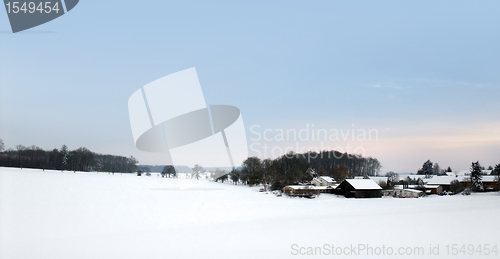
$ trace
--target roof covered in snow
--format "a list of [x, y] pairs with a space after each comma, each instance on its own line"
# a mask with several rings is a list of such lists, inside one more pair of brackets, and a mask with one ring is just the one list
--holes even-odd
[[285, 187], [288, 187], [297, 190], [302, 189], [317, 190], [321, 190], [332, 189], [336, 187], [337, 186], [323, 186], [305, 185], [289, 185]]
[[457, 176], [459, 177], [453, 176], [434, 176], [434, 177], [430, 179], [427, 183], [429, 185], [450, 185], [453, 180], [457, 180], [461, 182], [467, 181], [468, 177], [466, 176]]
[[382, 188], [376, 183], [373, 180], [369, 179], [348, 179], [344, 180], [346, 181], [357, 190], [381, 190]]
[[484, 175], [482, 176], [481, 177], [481, 181], [484, 182], [495, 182], [497, 181], [497, 177], [499, 176], [493, 175]]
[[401, 189], [404, 191], [415, 193], [422, 193], [422, 191], [414, 189]]
[[319, 176], [318, 178], [322, 179], [327, 182], [332, 183], [336, 181], [331, 177], [327, 176], [326, 176]]
[[[431, 179], [429, 180], [428, 185], [449, 185], [453, 180], [457, 180], [461, 182], [466, 182], [470, 181], [470, 176], [460, 175], [462, 176], [435, 176]], [[496, 176], [492, 175], [482, 175], [481, 177], [481, 181], [484, 182], [496, 182], [497, 180]]]

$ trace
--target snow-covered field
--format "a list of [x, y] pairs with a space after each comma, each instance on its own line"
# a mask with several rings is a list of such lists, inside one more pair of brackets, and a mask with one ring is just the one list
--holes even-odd
[[[447, 258], [447, 244], [449, 253], [454, 252], [452, 245], [459, 250], [463, 244], [492, 249], [494, 245], [500, 246], [498, 217], [500, 213], [500, 193], [493, 193], [410, 199], [385, 198], [373, 199], [351, 199], [325, 194], [315, 199], [288, 198], [258, 192], [255, 188], [187, 179], [165, 179], [154, 175], [150, 177], [120, 174], [59, 172], [28, 169], [0, 168], [0, 259], [19, 258], [256, 258], [283, 258], [312, 257], [300, 253], [314, 252], [318, 257], [331, 257], [331, 251], [337, 254], [342, 249], [342, 253], [358, 253], [347, 258], [419, 258], [430, 257], [431, 246], [434, 253], [440, 252], [432, 258]], [[464, 256], [461, 252], [449, 258], [498, 258], [500, 254], [480, 255], [468, 255], [469, 249]], [[395, 255], [400, 252], [420, 255], [407, 256]], [[384, 249], [386, 255], [375, 255]], [[392, 250], [392, 256], [387, 255]]]

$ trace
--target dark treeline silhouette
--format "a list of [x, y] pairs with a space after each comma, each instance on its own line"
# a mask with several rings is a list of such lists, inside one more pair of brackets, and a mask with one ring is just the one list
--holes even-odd
[[[150, 170], [148, 171], [151, 172], [161, 173], [165, 167], [165, 165], [139, 165], [139, 168], [144, 172], [146, 172], [146, 170]], [[177, 173], [191, 173], [191, 169], [187, 166], [183, 165], [175, 165], [174, 167]]]
[[15, 149], [9, 149], [0, 153], [0, 166], [9, 167], [33, 168], [57, 170], [80, 171], [114, 172], [131, 173], [136, 172], [138, 162], [133, 156], [129, 157], [95, 153], [83, 147], [70, 151], [64, 144], [61, 149], [45, 150], [36, 146], [25, 147], [19, 144]]
[[354, 155], [332, 150], [333, 151], [311, 152], [303, 154], [296, 154], [302, 164], [309, 164], [310, 167], [322, 175], [333, 176], [336, 169], [344, 167], [348, 169], [349, 173], [352, 177], [357, 176], [375, 176], [380, 172], [381, 166], [380, 162], [376, 158], [368, 157], [364, 157], [360, 155]]
[[372, 176], [377, 174], [380, 170], [381, 166], [378, 160], [370, 157], [366, 158], [336, 151], [325, 151], [320, 153], [310, 152], [303, 154], [289, 153], [275, 159], [269, 159], [261, 160], [256, 157], [250, 157], [243, 162], [241, 169], [233, 169], [230, 173], [229, 177], [234, 184], [240, 183], [251, 185], [263, 184], [265, 188], [269, 188], [273, 190], [280, 190], [286, 185], [306, 183], [310, 181], [313, 177], [320, 175], [333, 177], [339, 182], [347, 178], [358, 176]]

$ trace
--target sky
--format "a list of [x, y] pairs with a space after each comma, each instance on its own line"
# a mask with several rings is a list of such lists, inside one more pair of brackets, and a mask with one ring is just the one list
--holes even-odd
[[[500, 72], [500, 4], [496, 1], [406, 1], [147, 1], [81, 1], [73, 10], [55, 20], [31, 29], [13, 34], [5, 11], [0, 11], [0, 137], [8, 148], [36, 145], [46, 149], [60, 148], [64, 143], [72, 150], [83, 146], [95, 152], [137, 157], [141, 164], [164, 164], [164, 154], [142, 152], [135, 147], [128, 115], [127, 99], [139, 88], [159, 78], [195, 66], [207, 104], [225, 104], [239, 107], [244, 120], [250, 155], [271, 156], [288, 148], [299, 151], [333, 148], [376, 158], [382, 163], [382, 172], [416, 172], [427, 159], [454, 170], [468, 169], [474, 160], [485, 166], [500, 164]], [[286, 130], [311, 134], [301, 139], [278, 136]], [[327, 139], [312, 138], [315, 129], [329, 132]], [[374, 132], [370, 138], [362, 133]], [[270, 147], [265, 154], [264, 144]]]

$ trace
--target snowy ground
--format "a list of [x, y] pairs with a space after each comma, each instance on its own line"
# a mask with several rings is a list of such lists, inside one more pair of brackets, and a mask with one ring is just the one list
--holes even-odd
[[[59, 172], [28, 169], [0, 168], [0, 258], [121, 258], [285, 258], [312, 257], [300, 253], [314, 252], [317, 257], [331, 257], [332, 244], [337, 255], [341, 248], [344, 253], [357, 252], [347, 258], [402, 258], [447, 257], [447, 244], [450, 252], [454, 243], [459, 251], [463, 244], [484, 248], [500, 247], [498, 216], [500, 212], [500, 193], [474, 194], [470, 196], [430, 197], [415, 199], [382, 198], [376, 199], [351, 199], [325, 194], [315, 199], [277, 197], [271, 194], [260, 193], [250, 187], [185, 179], [165, 179], [154, 175], [150, 177], [120, 174]], [[487, 255], [468, 255], [469, 249], [449, 258], [498, 258], [500, 253]], [[395, 255], [402, 251], [421, 255], [407, 256]], [[430, 256], [430, 246], [435, 254], [439, 244], [439, 255]], [[392, 256], [375, 254], [383, 251], [392, 252]], [[352, 245], [354, 250], [343, 249]], [[364, 246], [365, 250], [355, 250]]]

